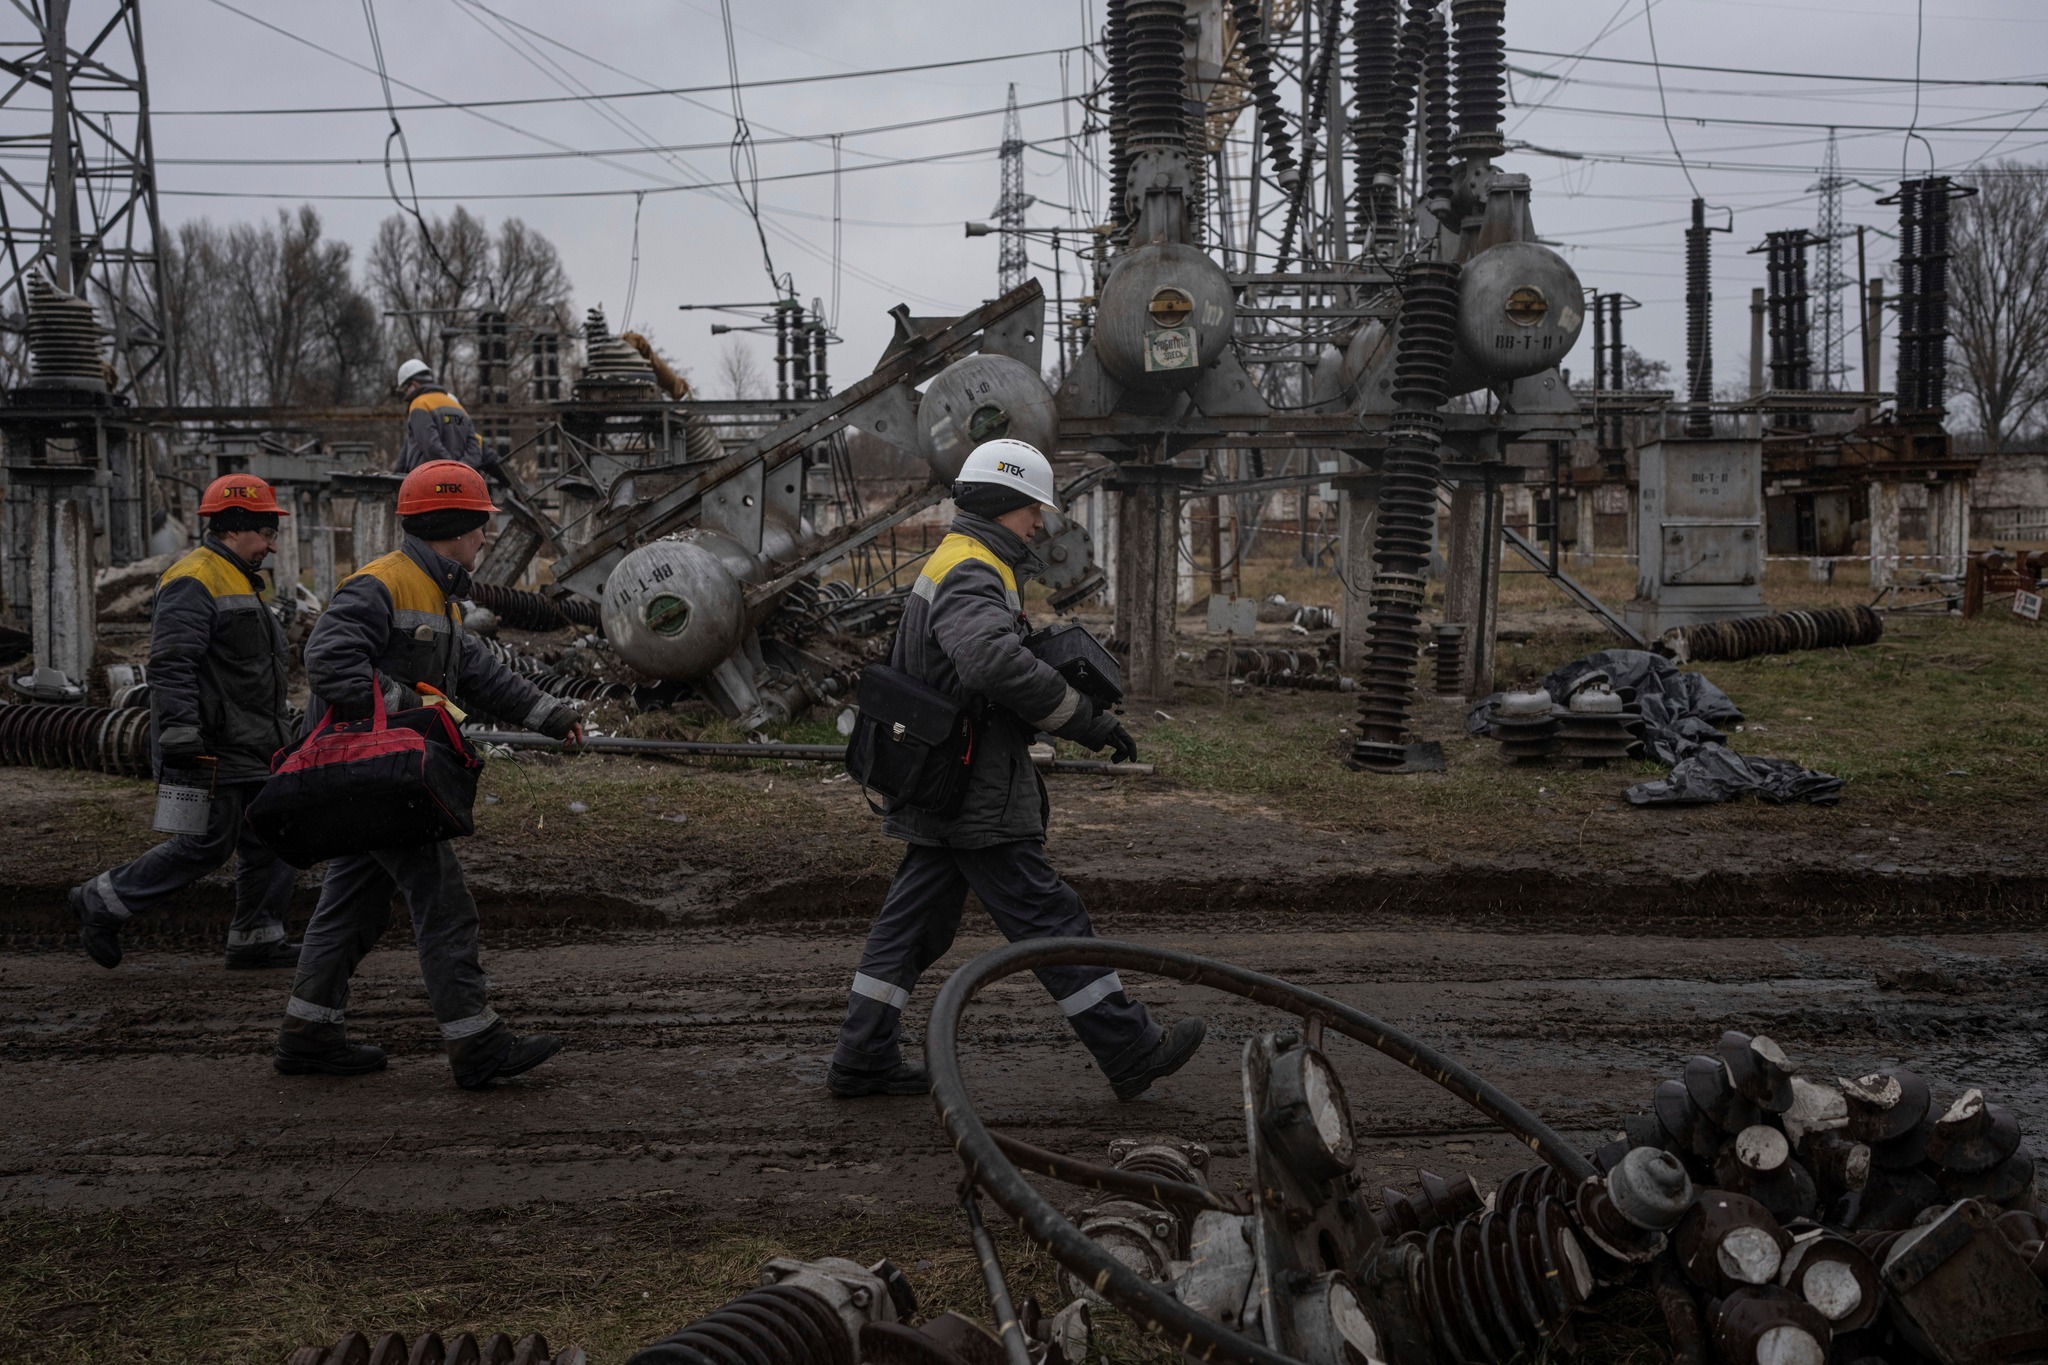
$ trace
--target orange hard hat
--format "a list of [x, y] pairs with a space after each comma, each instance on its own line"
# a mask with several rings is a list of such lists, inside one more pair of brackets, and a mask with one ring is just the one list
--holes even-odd
[[423, 464], [406, 475], [399, 492], [396, 511], [400, 517], [450, 509], [492, 512], [499, 510], [492, 501], [482, 474], [468, 465], [452, 460], [437, 460]]
[[204, 491], [198, 509], [199, 515], [210, 516], [237, 509], [253, 513], [289, 515], [289, 510], [278, 505], [273, 488], [262, 478], [248, 473], [235, 473], [216, 478]]

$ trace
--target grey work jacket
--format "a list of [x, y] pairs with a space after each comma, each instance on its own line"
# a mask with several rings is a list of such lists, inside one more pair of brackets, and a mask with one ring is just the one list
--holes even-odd
[[1019, 537], [990, 519], [960, 512], [913, 587], [892, 646], [891, 666], [973, 707], [986, 706], [987, 718], [978, 722], [967, 790], [960, 812], [948, 819], [908, 809], [890, 811], [883, 824], [886, 834], [917, 844], [970, 848], [1045, 839], [1048, 808], [1046, 790], [1027, 752], [1038, 731], [1076, 739], [1097, 713], [1091, 703], [1023, 645], [1028, 626], [1016, 585], [1044, 568]]
[[167, 731], [186, 741], [196, 736], [204, 753], [215, 758], [214, 780], [221, 783], [259, 781], [269, 776], [271, 756], [288, 741], [286, 636], [262, 598], [263, 579], [210, 534], [165, 572], [159, 583], [152, 613], [149, 667], [152, 742], [159, 752]]
[[365, 566], [340, 586], [308, 637], [304, 658], [313, 701], [309, 708], [309, 724], [333, 707], [343, 719], [358, 719], [370, 714], [372, 671], [387, 684], [386, 706], [395, 710], [420, 704], [417, 684], [429, 684], [456, 699], [462, 707], [560, 738], [575, 721], [575, 710], [508, 669], [475, 637], [465, 632], [453, 600], [468, 593], [469, 573], [413, 535], [405, 537], [400, 549]]

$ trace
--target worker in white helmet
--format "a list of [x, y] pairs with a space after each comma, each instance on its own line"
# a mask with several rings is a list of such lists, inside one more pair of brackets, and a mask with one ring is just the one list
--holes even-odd
[[405, 431], [395, 471], [403, 475], [433, 460], [454, 460], [476, 469], [498, 485], [506, 482], [499, 453], [485, 444], [461, 402], [440, 385], [431, 367], [417, 357], [400, 364], [395, 387], [408, 404]]
[[[1081, 897], [1059, 877], [1045, 855], [1048, 796], [1028, 749], [1041, 731], [1113, 753], [1119, 762], [1136, 758], [1136, 745], [1121, 723], [1026, 648], [1019, 584], [1045, 568], [1028, 547], [1048, 506], [1058, 510], [1051, 466], [1044, 454], [1024, 442], [999, 438], [972, 451], [952, 488], [958, 514], [912, 588], [893, 643], [889, 667], [962, 703], [974, 721], [965, 790], [951, 810], [931, 811], [892, 802], [883, 829], [909, 845], [865, 945], [827, 1079], [832, 1093], [842, 1097], [920, 1094], [930, 1089], [926, 1072], [904, 1060], [899, 1041], [902, 1012], [920, 976], [950, 948], [971, 889], [1009, 940], [1094, 935]], [[1125, 992], [1116, 973], [1102, 967], [1041, 968], [1037, 974], [1122, 1100], [1132, 1099], [1188, 1061], [1204, 1037], [1204, 1021], [1187, 1017], [1166, 1032]]]

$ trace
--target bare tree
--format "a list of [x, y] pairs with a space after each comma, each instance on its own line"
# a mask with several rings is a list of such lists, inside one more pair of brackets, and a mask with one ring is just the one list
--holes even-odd
[[204, 220], [183, 224], [166, 244], [164, 319], [168, 341], [179, 350], [180, 392], [167, 398], [216, 404], [340, 403], [362, 400], [375, 391], [384, 345], [374, 308], [355, 284], [349, 245], [324, 238], [320, 218], [309, 205], [294, 213], [281, 210], [275, 223], [237, 224], [225, 228]]
[[[554, 244], [516, 218], [503, 221], [494, 237], [483, 221], [459, 206], [445, 219], [429, 219], [424, 227], [407, 215], [393, 215], [382, 222], [368, 257], [369, 287], [391, 315], [395, 350], [424, 359], [456, 391], [469, 391], [475, 382], [475, 325], [480, 312], [504, 313], [514, 336], [539, 330], [570, 331], [570, 284]], [[526, 348], [516, 342], [511, 350], [515, 369]]]
[[720, 384], [726, 398], [736, 400], [766, 398], [766, 375], [752, 348], [742, 338], [730, 337], [720, 354], [718, 369]]
[[2048, 168], [2005, 160], [1976, 179], [1977, 196], [1957, 202], [1953, 226], [1949, 295], [1952, 339], [1951, 376], [1958, 392], [1969, 400], [1981, 425], [1986, 449], [1996, 452], [2007, 438], [2026, 432], [2048, 403]]

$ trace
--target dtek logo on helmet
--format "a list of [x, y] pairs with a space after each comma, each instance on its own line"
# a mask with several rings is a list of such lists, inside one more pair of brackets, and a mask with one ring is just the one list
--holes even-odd
[[457, 482], [441, 482], [434, 485], [434, 493], [439, 494], [446, 494], [450, 495], [459, 494], [465, 491], [464, 484]]
[[1018, 477], [1022, 477], [1026, 471], [1021, 465], [1005, 461], [998, 461], [996, 467], [999, 472]]
[[238, 499], [252, 501], [258, 500], [257, 490], [246, 484], [230, 484], [220, 489], [219, 494], [224, 499]]

